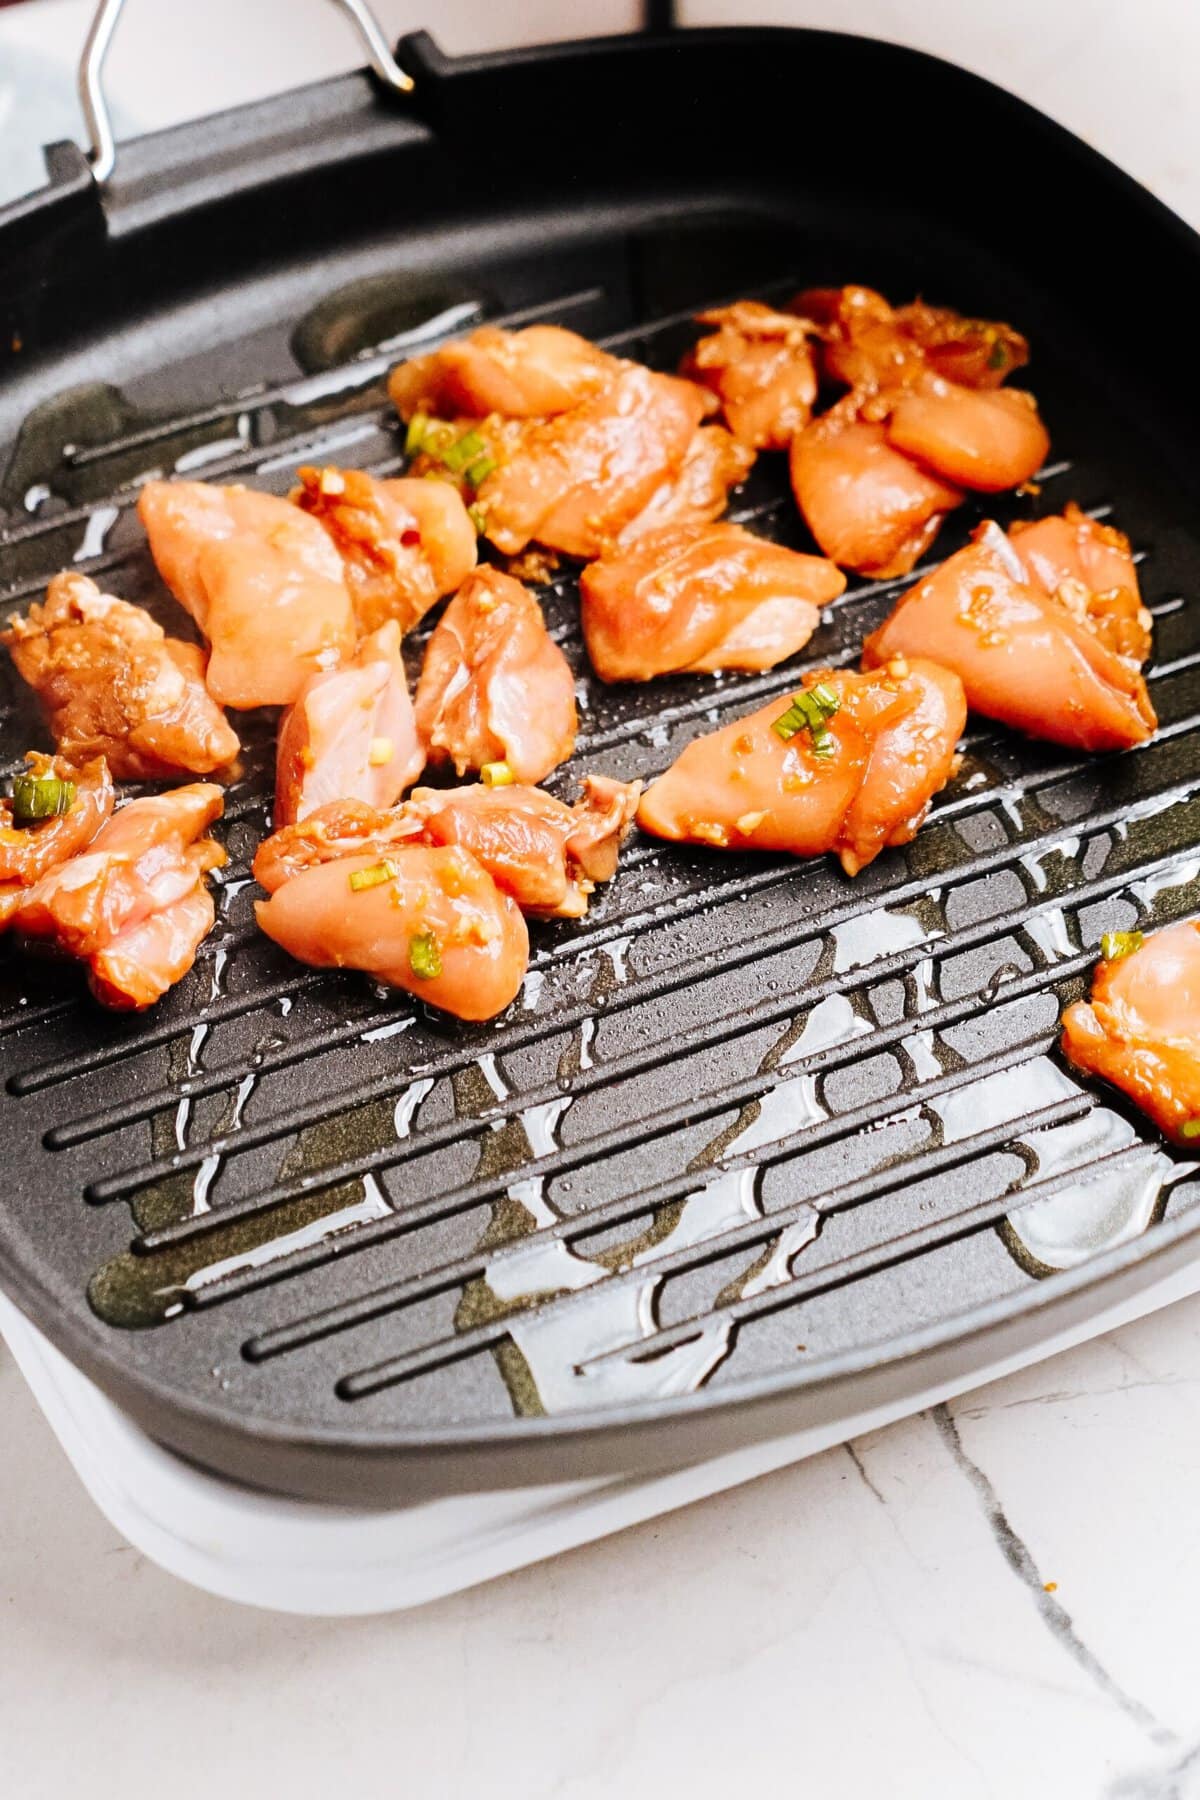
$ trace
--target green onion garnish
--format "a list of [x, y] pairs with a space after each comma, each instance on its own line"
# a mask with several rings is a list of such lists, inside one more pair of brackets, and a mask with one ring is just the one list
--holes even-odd
[[52, 775], [22, 775], [14, 778], [12, 792], [12, 810], [14, 824], [25, 826], [36, 824], [67, 813], [76, 798], [76, 784]]
[[374, 887], [395, 878], [397, 871], [391, 862], [383, 861], [375, 865], [351, 872], [348, 878], [350, 889], [355, 892]]
[[496, 458], [485, 454], [471, 462], [465, 471], [465, 480], [473, 489], [478, 489], [490, 473], [494, 471], [498, 464]]
[[1200, 1118], [1192, 1118], [1185, 1121], [1180, 1128], [1180, 1135], [1186, 1139], [1194, 1139], [1200, 1136]]
[[412, 457], [423, 448], [425, 436], [430, 423], [428, 415], [419, 411], [413, 415], [408, 425], [405, 440], [405, 453]]
[[484, 504], [474, 503], [467, 507], [468, 515], [479, 537], [486, 534], [487, 526], [487, 509]]
[[1106, 932], [1101, 937], [1101, 953], [1106, 962], [1119, 960], [1139, 950], [1144, 942], [1144, 934], [1139, 930], [1124, 932]]
[[411, 937], [409, 947], [409, 960], [412, 973], [423, 979], [431, 979], [440, 976], [442, 972], [442, 963], [440, 949], [436, 936], [428, 931]]
[[987, 368], [994, 370], [1004, 367], [1008, 359], [1007, 346], [998, 338], [993, 344], [987, 359]]
[[507, 761], [496, 761], [483, 764], [480, 771], [482, 781], [486, 785], [494, 787], [512, 784], [515, 780], [515, 773]]
[[456, 474], [461, 473], [469, 463], [484, 455], [486, 451], [486, 444], [478, 431], [472, 428], [439, 453], [439, 458], [446, 468]]
[[785, 712], [772, 722], [772, 729], [785, 743], [803, 730], [808, 730], [812, 740], [813, 753], [825, 760], [834, 755], [836, 748], [835, 740], [825, 728], [826, 722], [838, 712], [841, 703], [837, 694], [827, 684], [817, 683], [813, 688], [796, 693]]

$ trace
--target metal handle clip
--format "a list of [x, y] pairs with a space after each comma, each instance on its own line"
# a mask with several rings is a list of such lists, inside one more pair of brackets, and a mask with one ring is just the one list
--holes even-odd
[[[103, 67], [125, 0], [99, 0], [82, 52], [77, 75], [78, 92], [89, 136], [89, 160], [95, 181], [102, 186], [112, 175], [117, 154], [109, 110], [103, 87]], [[381, 28], [366, 0], [331, 0], [352, 21], [363, 44], [371, 67], [379, 79], [392, 89], [406, 95], [413, 90], [413, 79], [396, 63]]]

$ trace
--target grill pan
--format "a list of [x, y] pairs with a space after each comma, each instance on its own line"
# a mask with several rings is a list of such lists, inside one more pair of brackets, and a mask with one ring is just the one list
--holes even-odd
[[[808, 31], [718, 30], [447, 60], [423, 34], [398, 47], [414, 91], [402, 99], [357, 74], [124, 146], [103, 191], [74, 145], [52, 147], [46, 189], [0, 214], [0, 577], [7, 612], [70, 563], [179, 626], [131, 513], [139, 477], [172, 470], [286, 491], [301, 460], [396, 470], [400, 449], [381, 383], [397, 357], [480, 321], [556, 320], [648, 362], [673, 368], [702, 305], [852, 280], [1014, 321], [1033, 341], [1031, 378], [1055, 446], [1038, 495], [998, 503], [1001, 522], [1078, 502], [1131, 533], [1156, 626], [1151, 686], [1162, 729], [1139, 751], [1083, 760], [972, 719], [962, 768], [915, 842], [847, 882], [831, 862], [738, 857], [632, 839], [617, 877], [578, 926], [536, 925], [530, 978], [512, 1010], [489, 1027], [461, 1027], [349, 975], [300, 969], [254, 931], [248, 859], [268, 822], [272, 721], [246, 717], [247, 771], [228, 794], [219, 923], [190, 977], [144, 1018], [101, 1014], [73, 972], [0, 948], [0, 1076], [5, 1082], [0, 1284], [50, 1339], [156, 1438], [204, 1466], [281, 1493], [359, 1503], [683, 1464], [995, 1366], [1194, 1259], [1200, 1187], [1120, 1098], [1069, 1077], [1053, 1048], [1061, 1007], [1083, 991], [1101, 933], [1189, 915], [1200, 893], [1200, 560], [1196, 399], [1160, 350], [1159, 307], [1186, 319], [1200, 306], [1200, 246], [1183, 224], [1100, 156], [1008, 94], [936, 60], [888, 45]], [[579, 673], [582, 725], [576, 761], [550, 784], [571, 795], [576, 771], [649, 775], [699, 732], [795, 685], [797, 669], [848, 661], [909, 581], [850, 584], [798, 661], [766, 674], [605, 689], [587, 676], [570, 573], [541, 592], [550, 625]], [[805, 545], [779, 458], [763, 458], [731, 511], [758, 532]], [[7, 767], [45, 734], [6, 667], [1, 728]], [[949, 555], [981, 513], [968, 504], [934, 547]]]

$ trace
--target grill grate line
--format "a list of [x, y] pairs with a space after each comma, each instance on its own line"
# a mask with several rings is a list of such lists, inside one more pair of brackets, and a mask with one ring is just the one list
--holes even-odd
[[[828, 1203], [814, 1208], [824, 1218], [948, 1166], [1001, 1150], [1037, 1126], [1066, 1122], [1094, 1109], [1092, 1097], [1082, 1092], [1077, 1100], [1065, 1099], [1016, 1121], [1005, 1121], [972, 1136], [925, 1153], [928, 1168], [920, 1168], [920, 1158], [907, 1158], [898, 1166], [829, 1189]], [[397, 1355], [339, 1378], [334, 1389], [343, 1399], [356, 1399], [491, 1347], [509, 1335], [511, 1315]], [[697, 1243], [612, 1273], [605, 1280], [605, 1290], [655, 1281], [716, 1261], [735, 1250], [769, 1240], [814, 1206], [806, 1199]], [[766, 1146], [771, 1158], [730, 1159], [720, 1173], [768, 1166], [810, 1146], [793, 1139], [785, 1156], [775, 1155], [776, 1146]], [[520, 1310], [539, 1319], [553, 1312], [566, 1311], [579, 1296], [573, 1291]], [[583, 1221], [571, 1221], [575, 1229], [561, 1233], [556, 1226], [537, 1236], [556, 1235], [569, 1245], [593, 1232]], [[693, 1176], [682, 1192], [674, 1191], [669, 1199], [683, 1198], [704, 1190]], [[657, 1344], [657, 1338], [646, 1338], [612, 1352], [618, 1355]], [[659, 1197], [665, 1183], [645, 1196], [654, 1209], [670, 1202]], [[534, 1241], [534, 1233], [508, 1247], [511, 1256]], [[505, 1258], [503, 1249], [493, 1256], [489, 1266], [497, 1269]], [[946, 1091], [946, 1082], [929, 1087]], [[1013, 1068], [1023, 1057], [1005, 1065]]]

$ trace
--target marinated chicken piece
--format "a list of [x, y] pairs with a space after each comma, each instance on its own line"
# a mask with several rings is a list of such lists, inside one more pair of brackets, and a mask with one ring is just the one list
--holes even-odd
[[484, 478], [477, 491], [485, 535], [505, 554], [519, 553], [530, 541], [582, 558], [594, 557], [646, 508], [665, 483], [680, 475], [697, 429], [711, 406], [711, 396], [693, 383], [627, 363], [597, 395], [568, 411], [543, 421], [530, 422], [503, 450], [499, 466]]
[[86, 850], [51, 870], [28, 890], [14, 922], [26, 935], [53, 937], [64, 950], [85, 958], [111, 945], [117, 935], [181, 900], [200, 885], [207, 870], [223, 865], [226, 853], [203, 833], [224, 810], [221, 788], [202, 782], [127, 803], [106, 822]]
[[300, 485], [291, 498], [324, 526], [340, 556], [360, 632], [366, 634], [394, 618], [405, 633], [445, 594], [453, 593], [477, 564], [477, 535], [460, 494], [450, 483], [413, 479], [380, 480], [359, 470], [301, 467], [298, 471]]
[[33, 603], [25, 619], [14, 615], [0, 637], [9, 647], [19, 674], [37, 692], [60, 752], [76, 764], [101, 755], [117, 779], [154, 779], [184, 771], [207, 773], [230, 764], [240, 751], [239, 741], [205, 686], [206, 655], [194, 644], [167, 637], [160, 626], [141, 608], [104, 593], [86, 576], [65, 570], [51, 579], [44, 604]]
[[153, 1004], [192, 968], [197, 950], [215, 923], [215, 904], [203, 883], [172, 904], [123, 929], [106, 947], [89, 958], [88, 983], [96, 999], [111, 1010], [141, 1010]]
[[[864, 667], [876, 666], [898, 655], [933, 657], [960, 675], [972, 709], [1036, 737], [1085, 750], [1120, 749], [1148, 740], [1157, 723], [1136, 654], [1126, 654], [1121, 647], [1131, 644], [1143, 655], [1150, 641], [1134, 585], [1094, 595], [1086, 583], [1096, 563], [1079, 553], [1080, 576], [1061, 581], [1052, 592], [1031, 566], [1036, 554], [1053, 579], [1055, 570], [1038, 547], [1051, 543], [1060, 553], [1068, 540], [1042, 522], [1010, 540], [993, 521], [980, 525], [969, 544], [903, 596], [885, 623], [864, 643]], [[1077, 521], [1068, 524], [1077, 544], [1089, 545], [1091, 536]], [[1023, 545], [1037, 532], [1028, 561]], [[1114, 565], [1104, 558], [1105, 580]]]
[[972, 388], [993, 388], [1029, 361], [1028, 341], [1011, 327], [1001, 322], [965, 317], [948, 308], [932, 306], [920, 300], [895, 309], [876, 290], [852, 285], [837, 289], [807, 290], [793, 300], [792, 310], [822, 327], [821, 365], [826, 375], [853, 388], [891, 386], [916, 378], [927, 371]]
[[356, 635], [354, 615], [340, 556], [322, 525], [285, 499], [237, 486], [223, 487], [180, 481], [151, 481], [142, 488], [138, 508], [158, 569], [174, 596], [191, 615], [212, 648], [205, 681], [217, 702], [238, 708], [291, 704], [309, 675], [334, 666], [353, 650]]
[[458, 774], [503, 762], [517, 781], [536, 783], [572, 753], [577, 725], [574, 680], [565, 657], [550, 638], [537, 600], [518, 582], [491, 566], [477, 569], [451, 601], [430, 638], [416, 694], [416, 725], [430, 763], [452, 761]]
[[569, 410], [596, 395], [618, 372], [621, 362], [574, 332], [552, 325], [533, 325], [514, 332], [486, 325], [434, 352], [403, 362], [391, 372], [388, 385], [391, 399], [405, 422], [422, 412], [445, 418], [461, 415], [480, 419], [492, 413], [515, 418], [549, 417]]
[[520, 910], [469, 852], [458, 847], [402, 844], [383, 859], [365, 854], [307, 868], [256, 905], [258, 923], [265, 933], [300, 961], [318, 967], [355, 968], [465, 1020], [487, 1020], [502, 1011], [518, 993], [528, 964], [528, 932]]
[[885, 423], [862, 416], [862, 399], [852, 394], [796, 435], [790, 451], [790, 477], [797, 503], [821, 550], [839, 565], [880, 579], [908, 573], [932, 543], [947, 513], [962, 502], [962, 491], [924, 469], [889, 443]]
[[492, 787], [481, 784], [455, 789], [417, 789], [406, 803], [382, 813], [358, 803], [332, 805], [263, 841], [254, 860], [255, 879], [271, 893], [305, 868], [369, 852], [385, 860], [395, 846], [416, 840], [441, 845], [455, 843], [470, 851], [498, 884], [528, 915], [576, 918], [584, 915], [592, 889], [615, 875], [620, 847], [635, 815], [642, 786], [593, 775], [585, 778], [584, 797], [571, 808], [538, 788], [514, 784]]
[[[104, 758], [95, 758], [78, 768], [63, 758], [31, 752], [26, 755], [27, 771], [14, 785], [33, 782], [35, 792], [17, 796], [34, 802], [21, 811], [13, 797], [0, 798], [0, 928], [19, 904], [27, 888], [87, 847], [113, 812], [114, 790]], [[30, 813], [46, 812], [44, 819], [30, 819]]]
[[1017, 486], [1031, 479], [1044, 462], [1051, 444], [1032, 395], [1017, 389], [977, 390], [926, 374], [894, 396], [886, 426], [889, 445], [911, 457], [935, 475], [968, 489], [994, 494]]
[[1073, 1003], [1063, 1015], [1062, 1050], [1075, 1068], [1102, 1077], [1128, 1095], [1173, 1142], [1194, 1149], [1200, 1141], [1200, 920], [1185, 920], [1143, 938], [1141, 932], [1109, 934], [1102, 942], [1105, 958], [1095, 968], [1090, 1001]]
[[726, 508], [730, 490], [746, 478], [756, 459], [756, 454], [720, 425], [704, 425], [695, 430], [681, 468], [662, 483], [645, 507], [619, 533], [615, 542], [624, 548], [647, 533], [671, 525], [702, 524], [717, 518]]
[[592, 665], [604, 681], [645, 680], [672, 672], [709, 672], [720, 669], [765, 670], [799, 651], [820, 621], [821, 609], [843, 591], [846, 579], [830, 560], [793, 552], [729, 523], [670, 526], [639, 538], [633, 546], [589, 564], [581, 577], [582, 625]]
[[1062, 514], [1012, 525], [1009, 535], [1027, 569], [1050, 594], [1060, 594], [1067, 605], [1084, 611], [1111, 651], [1142, 664], [1151, 649], [1151, 614], [1142, 604], [1134, 559], [1128, 538], [1116, 528], [1089, 517], [1074, 503], [1068, 503]]
[[659, 837], [726, 848], [785, 851], [801, 857], [835, 851], [848, 875], [854, 875], [886, 847], [905, 844], [915, 836], [933, 797], [951, 776], [967, 708], [958, 677], [932, 663], [897, 659], [878, 672], [825, 671], [807, 677], [791, 702], [775, 700], [752, 714], [694, 741], [644, 795], [637, 814], [641, 828]]
[[359, 799], [378, 809], [392, 805], [421, 772], [426, 758], [418, 735], [402, 657], [400, 625], [393, 619], [366, 638], [351, 661], [334, 670], [310, 677], [294, 704], [282, 716], [277, 743], [275, 821], [277, 827], [295, 822], [320, 807], [339, 799]]
[[679, 372], [709, 388], [719, 398], [729, 428], [742, 443], [755, 450], [786, 450], [796, 432], [808, 422], [817, 391], [817, 373], [810, 341], [815, 329], [809, 321], [753, 301], [743, 301], [699, 314], [698, 323], [717, 327], [714, 333], [701, 339], [684, 359]]

